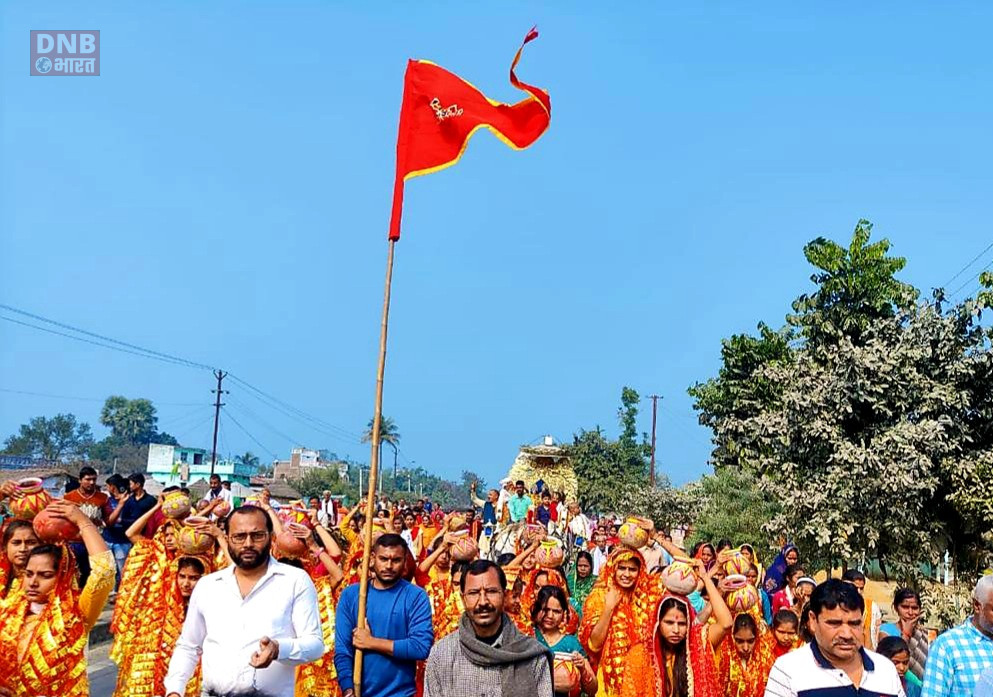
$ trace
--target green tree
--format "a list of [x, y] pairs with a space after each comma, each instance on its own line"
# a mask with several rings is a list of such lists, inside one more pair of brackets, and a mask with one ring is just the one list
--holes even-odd
[[572, 444], [568, 446], [568, 453], [574, 467], [579, 486], [578, 492], [580, 504], [585, 511], [604, 513], [617, 511], [628, 494], [636, 488], [636, 480], [622, 467], [622, 455], [618, 443], [607, 438], [599, 427], [592, 430], [582, 430], [575, 436]]
[[847, 248], [821, 236], [804, 246], [803, 253], [808, 262], [819, 270], [810, 277], [817, 287], [814, 293], [800, 295], [793, 303], [794, 314], [786, 319], [800, 329], [806, 338], [823, 340], [833, 336], [846, 336], [859, 343], [861, 335], [873, 320], [894, 317], [898, 311], [912, 309], [920, 293], [914, 287], [897, 279], [895, 275], [906, 266], [906, 258], [887, 256], [891, 243], [885, 238], [870, 244], [872, 223], [860, 218]]
[[696, 517], [696, 508], [693, 497], [687, 496], [684, 490], [673, 488], [664, 474], [657, 477], [655, 489], [646, 486], [628, 488], [617, 504], [617, 511], [624, 515], [635, 515], [650, 518], [653, 522], [657, 530], [669, 532], [675, 529], [688, 526]]
[[157, 433], [157, 412], [151, 401], [143, 398], [131, 399], [117, 395], [107, 398], [101, 412], [100, 423], [111, 430], [111, 434], [118, 442], [133, 445], [141, 445], [153, 442]]
[[714, 430], [714, 447], [712, 461], [715, 467], [743, 465], [739, 459], [742, 453], [737, 443], [740, 434], [723, 426], [732, 419], [739, 420], [756, 415], [779, 399], [775, 386], [756, 371], [766, 365], [786, 363], [792, 360], [793, 351], [790, 345], [792, 334], [788, 327], [776, 332], [763, 322], [758, 324], [758, 336], [739, 334], [722, 341], [721, 366], [717, 377], [689, 388], [688, 392], [695, 399], [694, 408], [700, 412], [699, 423]]
[[917, 305], [918, 291], [894, 277], [907, 262], [888, 256], [889, 242], [869, 243], [871, 225], [861, 220], [847, 248], [821, 238], [805, 246], [804, 255], [819, 270], [812, 277], [818, 288], [796, 300], [788, 322], [798, 330], [797, 340], [763, 330], [758, 341], [725, 341], [724, 364], [717, 378], [692, 388], [702, 420], [714, 430], [716, 467], [734, 464], [757, 476], [759, 487], [781, 504], [766, 530], [773, 535], [784, 534], [799, 543], [808, 558], [862, 563], [875, 558], [902, 577], [914, 576], [922, 562], [933, 561], [950, 547], [960, 570], [974, 570], [987, 562], [991, 541], [986, 533], [993, 524], [993, 503], [987, 482], [993, 471], [993, 362], [990, 349], [991, 334], [979, 320], [992, 299], [993, 275], [986, 279], [977, 297], [943, 311], [944, 293], [938, 289], [934, 302]]
[[260, 459], [250, 451], [246, 451], [243, 455], [236, 456], [235, 460], [237, 464], [255, 470], [257, 470], [260, 464]]
[[769, 543], [772, 538], [768, 529], [781, 510], [781, 506], [775, 497], [761, 488], [756, 472], [738, 468], [727, 467], [719, 469], [712, 475], [704, 476], [694, 492], [697, 502], [691, 518], [692, 533], [687, 541], [691, 544], [700, 540], [715, 541], [729, 538], [736, 546], [745, 543], [752, 544], [760, 558], [771, 559], [780, 549]]
[[[393, 419], [382, 415], [380, 423], [379, 462], [381, 468], [383, 465], [383, 444], [389, 444], [394, 450], [394, 454], [396, 455], [399, 441], [401, 436]], [[374, 418], [370, 418], [361, 440], [363, 442], [372, 442], [373, 438], [373, 432]], [[398, 469], [396, 456], [394, 458], [393, 486], [397, 488]]]
[[27, 424], [22, 424], [17, 433], [6, 439], [3, 453], [40, 458], [54, 462], [66, 462], [77, 459], [85, 459], [93, 440], [90, 424], [78, 422], [74, 414], [58, 414], [50, 418], [42, 416], [32, 418]]

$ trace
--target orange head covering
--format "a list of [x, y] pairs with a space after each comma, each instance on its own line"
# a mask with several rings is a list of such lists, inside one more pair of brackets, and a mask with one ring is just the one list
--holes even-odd
[[[652, 694], [651, 663], [651, 645], [654, 635], [655, 613], [663, 589], [658, 578], [647, 573], [644, 560], [639, 551], [620, 546], [610, 555], [584, 605], [583, 617], [579, 627], [579, 639], [595, 665], [599, 666], [603, 687], [608, 695], [634, 696]], [[591, 634], [603, 613], [607, 592], [615, 587], [622, 592], [622, 600], [613, 612], [606, 639], [597, 652], [590, 647]], [[639, 565], [639, 571], [633, 588], [629, 590], [618, 589], [615, 578], [617, 569], [623, 561], [636, 561]]]
[[[668, 684], [672, 678], [670, 669], [674, 675], [676, 666], [667, 665], [675, 660], [685, 660], [687, 683], [687, 694], [691, 697], [718, 697], [719, 693], [715, 672], [714, 652], [707, 635], [707, 625], [698, 625], [696, 621], [696, 613], [686, 596], [666, 592], [659, 600], [655, 615], [652, 637], [654, 664], [654, 677], [658, 687], [655, 694], [666, 695], [677, 688]], [[682, 644], [685, 649], [673, 657], [662, 653], [661, 645], [665, 640], [658, 637], [658, 622], [669, 609], [676, 604], [682, 607], [686, 615], [688, 626], [686, 638]]]
[[[513, 619], [520, 630], [529, 635], [534, 636], [534, 629], [531, 614], [540, 587], [536, 583], [538, 577], [544, 573], [547, 577], [547, 585], [553, 585], [562, 589], [568, 600], [569, 596], [568, 585], [565, 578], [558, 570], [539, 567], [530, 571], [521, 595], [519, 612]], [[577, 631], [579, 624], [579, 617], [570, 605], [566, 609], [567, 615], [564, 630], [566, 634], [573, 634]]]
[[736, 620], [743, 615], [751, 616], [756, 625], [756, 642], [747, 663], [741, 659], [734, 641], [733, 632], [728, 632], [717, 651], [717, 679], [721, 696], [726, 697], [763, 697], [769, 674], [776, 659], [775, 650], [776, 639], [764, 626], [763, 621], [755, 619], [751, 612], [737, 614]]
[[79, 592], [76, 580], [76, 561], [68, 547], [60, 545], [62, 552], [58, 565], [56, 585], [39, 616], [31, 637], [28, 649], [21, 658], [19, 648], [22, 630], [29, 613], [30, 604], [26, 595], [19, 593], [0, 606], [0, 674], [10, 677], [14, 682], [12, 694], [57, 694], [63, 697], [82, 697], [89, 694], [86, 666], [85, 650], [88, 639], [88, 631], [79, 606]]

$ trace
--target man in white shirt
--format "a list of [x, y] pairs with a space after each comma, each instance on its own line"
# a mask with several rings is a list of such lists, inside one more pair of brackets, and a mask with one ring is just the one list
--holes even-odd
[[[233, 497], [232, 492], [228, 489], [223, 488], [220, 476], [216, 474], [212, 474], [209, 478], [209, 488], [204, 498], [209, 502], [213, 503], [217, 498], [226, 502], [233, 509]], [[211, 519], [215, 520], [219, 517], [215, 514], [211, 514]]]
[[863, 624], [864, 600], [852, 584], [838, 579], [830, 579], [817, 586], [811, 594], [809, 602], [809, 627], [815, 637], [812, 642], [777, 659], [772, 669], [766, 686], [765, 697], [795, 697], [820, 694], [836, 697], [871, 695], [878, 697], [905, 697], [900, 677], [890, 660], [881, 655], [863, 648]]
[[593, 575], [598, 576], [601, 570], [606, 563], [609, 555], [609, 551], [607, 547], [607, 539], [606, 532], [598, 528], [593, 532], [593, 541], [595, 545], [590, 552], [593, 559]]
[[592, 540], [592, 524], [587, 516], [582, 512], [578, 502], [573, 501], [568, 504], [568, 515], [569, 519], [568, 528], [569, 532], [576, 538], [581, 538], [583, 544]]
[[248, 506], [236, 509], [230, 516], [228, 538], [233, 566], [205, 577], [198, 583], [191, 597], [182, 632], [177, 642], [165, 681], [167, 697], [182, 697], [198, 662], [202, 662], [203, 689], [220, 694], [232, 694], [256, 690], [270, 697], [294, 697], [296, 666], [321, 658], [325, 650], [322, 635], [315, 587], [305, 572], [271, 558], [272, 521], [261, 507]]
[[320, 502], [320, 508], [325, 517], [328, 522], [321, 524], [329, 528], [338, 525], [337, 512], [335, 502], [332, 498], [329, 490], [322, 491], [322, 498]]

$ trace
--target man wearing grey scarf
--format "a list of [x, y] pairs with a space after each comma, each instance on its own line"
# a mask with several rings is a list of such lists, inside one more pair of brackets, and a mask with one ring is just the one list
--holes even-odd
[[463, 575], [460, 586], [465, 608], [458, 630], [436, 642], [427, 661], [423, 697], [549, 697], [553, 697], [552, 654], [534, 639], [521, 633], [503, 611], [506, 580], [502, 569], [491, 561], [479, 560], [472, 563]]

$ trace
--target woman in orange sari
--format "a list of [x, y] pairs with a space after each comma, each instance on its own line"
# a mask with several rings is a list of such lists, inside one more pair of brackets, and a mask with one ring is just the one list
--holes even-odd
[[[565, 575], [556, 569], [536, 568], [530, 572], [521, 597], [520, 608], [518, 612], [513, 618], [520, 631], [534, 637], [534, 627], [532, 619], [532, 611], [540, 588], [550, 585], [558, 587], [563, 590], [567, 598], [569, 598], [568, 586]], [[581, 614], [581, 608], [577, 608], [570, 600], [566, 620], [565, 630], [567, 634], [575, 634], [578, 630]]]
[[336, 605], [344, 575], [341, 567], [335, 560], [335, 556], [341, 559], [341, 550], [328, 531], [317, 522], [313, 533], [305, 537], [310, 555], [303, 560], [303, 566], [314, 583], [318, 597], [318, 605], [325, 648], [325, 654], [319, 659], [298, 667], [295, 691], [296, 697], [337, 697], [341, 694], [333, 662], [334, 652], [334, 629]]
[[16, 590], [19, 585], [19, 580], [24, 571], [30, 550], [40, 543], [30, 521], [14, 519], [7, 522], [6, 526], [2, 530], [2, 547], [0, 547], [0, 599], [4, 598], [10, 593]]
[[735, 618], [732, 632], [726, 636], [717, 650], [717, 674], [721, 697], [763, 697], [769, 674], [776, 658], [773, 651], [775, 640], [767, 627], [763, 627], [751, 613], [741, 612]]
[[146, 538], [142, 532], [147, 523], [161, 507], [163, 498], [160, 494], [157, 504], [135, 521], [125, 533], [133, 545], [123, 568], [118, 595], [115, 602], [110, 629], [115, 638], [109, 657], [120, 666], [124, 663], [128, 644], [143, 632], [147, 626], [152, 626], [156, 623], [153, 614], [168, 595], [175, 582], [172, 566], [177, 554], [176, 541], [180, 523], [172, 519], [166, 519], [151, 538]]
[[95, 526], [77, 506], [59, 499], [48, 505], [49, 512], [73, 523], [78, 527], [91, 564], [91, 573], [81, 593], [77, 587], [75, 559], [66, 546], [38, 545], [30, 551], [20, 588], [0, 602], [0, 675], [4, 676], [4, 689], [17, 697], [41, 697], [45, 695], [64, 697], [89, 697], [86, 650], [90, 632], [106, 604], [114, 585], [116, 567], [113, 556]]
[[[171, 562], [169, 572], [166, 576], [171, 582], [159, 592], [146, 597], [150, 603], [139, 630], [118, 638], [121, 644], [119, 668], [115, 694], [119, 697], [152, 697], [165, 694], [164, 682], [173, 650], [183, 627], [190, 597], [195, 586], [203, 576], [213, 570], [214, 558], [208, 555], [196, 556], [179, 556]], [[186, 697], [198, 697], [201, 692], [200, 669], [187, 685]]]
[[702, 579], [710, 607], [709, 613], [713, 621], [700, 624], [692, 605], [686, 596], [666, 593], [658, 604], [653, 629], [651, 678], [653, 682], [652, 688], [642, 694], [658, 697], [719, 697], [719, 688], [715, 673], [715, 648], [719, 646], [734, 622], [731, 614], [701, 558], [693, 561], [698, 575]]
[[662, 592], [658, 578], [650, 575], [639, 552], [625, 547], [618, 547], [610, 555], [585, 603], [579, 630], [579, 639], [598, 675], [600, 694], [609, 697], [641, 697], [652, 694], [652, 640], [654, 636], [655, 614]]

